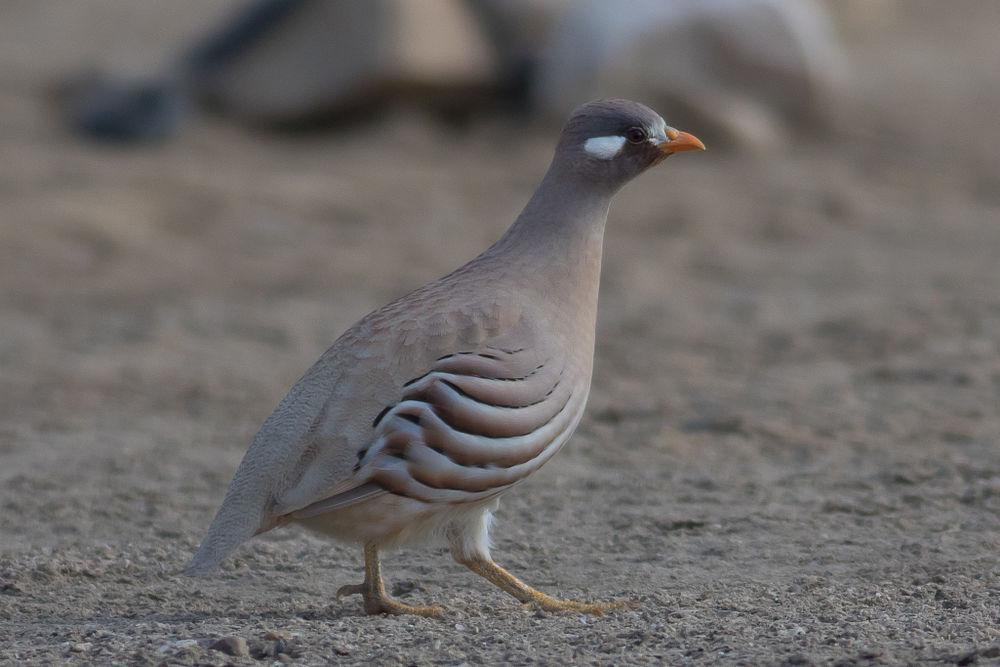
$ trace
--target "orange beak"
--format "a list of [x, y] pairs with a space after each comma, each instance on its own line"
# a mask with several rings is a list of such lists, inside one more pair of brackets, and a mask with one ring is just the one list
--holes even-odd
[[675, 153], [694, 150], [705, 151], [705, 145], [696, 137], [688, 133], [676, 130], [672, 128], [667, 128], [666, 133], [668, 140], [659, 144], [659, 148], [664, 155], [671, 155]]

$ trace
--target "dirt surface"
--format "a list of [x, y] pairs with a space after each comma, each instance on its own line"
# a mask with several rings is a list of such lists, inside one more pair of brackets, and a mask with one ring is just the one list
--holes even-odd
[[[495, 239], [516, 214], [546, 166], [554, 135], [494, 119], [460, 130], [419, 115], [398, 113], [346, 133], [274, 137], [206, 118], [170, 145], [129, 150], [88, 146], [65, 133], [48, 92], [50, 84], [109, 49], [122, 61], [156, 52], [155, 28], [188, 29], [183, 16], [164, 22], [148, 7], [54, 1], [6, 2], [0, 28], [0, 574], [0, 663], [7, 664], [371, 664], [761, 664], [1000, 664], [1000, 187], [998, 4], [911, 3], [894, 24], [850, 32], [859, 82], [835, 137], [797, 142], [754, 157], [714, 152], [677, 158], [629, 187], [616, 202], [608, 228], [595, 380], [589, 410], [574, 440], [548, 467], [503, 499], [495, 534], [495, 558], [545, 591], [588, 599], [633, 598], [639, 608], [599, 618], [529, 611], [453, 563], [440, 544], [408, 549], [385, 561], [394, 591], [408, 602], [438, 602], [450, 610], [444, 620], [363, 616], [358, 599], [335, 599], [337, 587], [361, 580], [360, 551], [289, 527], [251, 541], [212, 579], [180, 577], [254, 431], [292, 383], [341, 331], [369, 310], [455, 267]], [[111, 37], [118, 29], [130, 35], [115, 51]]]

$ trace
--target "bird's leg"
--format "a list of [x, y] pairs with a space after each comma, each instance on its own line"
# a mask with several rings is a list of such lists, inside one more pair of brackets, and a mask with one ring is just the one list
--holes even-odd
[[529, 586], [497, 564], [490, 557], [476, 556], [476, 557], [457, 559], [460, 563], [514, 597], [523, 603], [536, 605], [546, 611], [572, 611], [596, 615], [601, 615], [605, 612], [629, 606], [629, 602], [617, 601], [605, 603], [592, 603], [557, 599]]
[[365, 612], [371, 615], [383, 613], [388, 614], [409, 614], [432, 617], [441, 615], [443, 609], [437, 606], [416, 606], [403, 603], [393, 598], [387, 593], [381, 574], [380, 561], [376, 544], [369, 543], [365, 545], [364, 551], [365, 557], [365, 578], [363, 584], [342, 586], [337, 592], [337, 598], [347, 595], [359, 594], [363, 596]]

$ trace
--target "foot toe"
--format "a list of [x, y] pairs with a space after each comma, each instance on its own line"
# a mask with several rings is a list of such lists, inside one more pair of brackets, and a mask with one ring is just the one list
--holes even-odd
[[435, 605], [426, 606], [418, 605], [411, 605], [403, 603], [391, 598], [384, 598], [380, 599], [366, 599], [365, 604], [365, 610], [369, 615], [381, 614], [404, 615], [415, 615], [427, 617], [440, 617], [444, 612], [443, 608]]
[[336, 597], [339, 598], [346, 596], [359, 594], [364, 595], [366, 589], [363, 584], [358, 584], [356, 585], [345, 585], [339, 588], [336, 593]]
[[563, 600], [547, 597], [533, 601], [537, 606], [546, 611], [568, 611], [599, 616], [611, 611], [629, 608], [634, 608], [638, 606], [637, 601], [621, 600], [594, 603], [571, 600]]

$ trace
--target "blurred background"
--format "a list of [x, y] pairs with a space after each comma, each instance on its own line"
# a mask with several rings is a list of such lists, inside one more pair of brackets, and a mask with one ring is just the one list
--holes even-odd
[[[203, 639], [240, 631], [267, 652], [264, 630], [287, 630], [304, 662], [396, 660], [401, 642], [427, 660], [565, 659], [569, 645], [589, 655], [617, 656], [627, 646], [636, 662], [783, 659], [911, 662], [999, 657], [1000, 439], [1000, 2], [917, 0], [769, 1], [347, 0], [0, 0], [0, 486], [0, 617], [15, 621], [17, 660], [100, 662], [121, 656], [186, 664], [213, 658]], [[561, 122], [574, 105], [603, 95], [629, 97], [652, 105], [672, 125], [705, 139], [709, 152], [672, 160], [628, 187], [617, 199], [608, 225], [594, 388], [581, 431], [555, 462], [504, 501], [497, 538], [497, 558], [540, 586], [597, 597], [638, 597], [643, 610], [601, 620], [594, 639], [581, 639], [558, 617], [531, 626], [547, 649], [525, 645], [524, 613], [455, 571], [438, 549], [390, 559], [389, 574], [421, 599], [434, 597], [493, 638], [472, 641], [444, 626], [357, 617], [354, 603], [333, 601], [332, 591], [358, 577], [358, 553], [289, 528], [251, 543], [218, 581], [193, 582], [173, 576], [192, 553], [254, 431], [292, 383], [343, 330], [368, 311], [460, 265], [494, 241], [514, 218], [546, 169]]]

